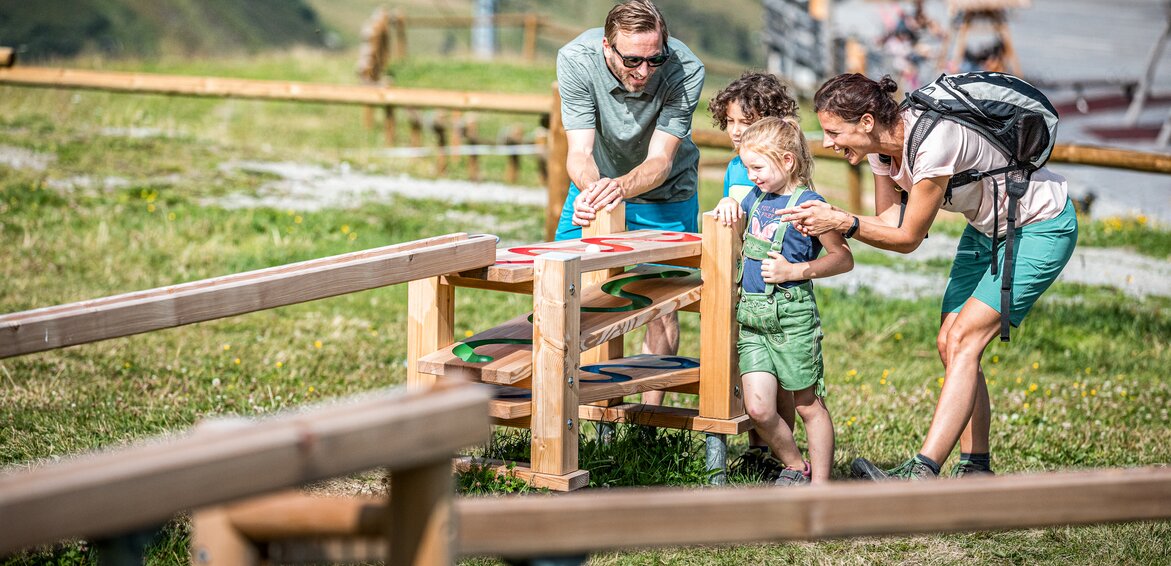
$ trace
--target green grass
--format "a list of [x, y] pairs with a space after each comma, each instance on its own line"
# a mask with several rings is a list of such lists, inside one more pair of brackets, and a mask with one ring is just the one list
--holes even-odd
[[[324, 210], [226, 209], [213, 203], [225, 194], [252, 193], [272, 176], [219, 168], [231, 160], [297, 161], [333, 166], [345, 159], [364, 172], [429, 174], [432, 163], [380, 158], [381, 134], [360, 128], [360, 111], [355, 108], [3, 88], [7, 111], [0, 119], [0, 147], [23, 148], [51, 158], [44, 170], [0, 168], [0, 312], [12, 312], [228, 274], [462, 230], [495, 232], [508, 241], [540, 241], [542, 210], [506, 204], [460, 204], [404, 198]], [[396, 286], [162, 331], [0, 360], [0, 465], [16, 466], [184, 429], [204, 418], [233, 414], [256, 416], [405, 381], [406, 288]], [[1007, 346], [994, 341], [984, 359], [994, 412], [994, 466], [1005, 473], [1081, 468], [1158, 465], [1171, 461], [1171, 387], [1164, 375], [1171, 362], [1171, 298], [1135, 299], [1108, 288], [1058, 284], [1045, 296]], [[935, 351], [938, 299], [894, 300], [866, 291], [849, 294], [822, 287], [818, 293], [826, 330], [827, 401], [838, 431], [834, 478], [844, 478], [849, 460], [860, 454], [888, 464], [905, 458], [922, 443], [943, 373]], [[1159, 523], [598, 554], [592, 564], [895, 563], [1165, 563], [1171, 560], [1171, 526]], [[600, 444], [587, 426], [580, 455], [594, 487], [640, 485], [704, 485], [702, 435], [621, 426], [613, 443]], [[530, 309], [526, 296], [460, 289], [456, 299], [456, 336], [482, 330]], [[1083, 245], [1126, 245], [1166, 258], [1166, 233], [1140, 219], [1083, 223]], [[246, 60], [174, 62], [157, 70], [278, 78], [282, 61], [275, 55], [250, 68]], [[92, 545], [73, 542], [7, 559], [7, 564], [92, 564]], [[179, 519], [152, 550], [150, 564], [177, 564], [184, 560], [189, 526]], [[462, 492], [477, 495], [531, 491], [515, 478], [497, 478], [481, 471], [459, 477]], [[526, 459], [527, 434], [502, 431], [480, 456]], [[297, 75], [343, 78], [337, 60], [289, 57]], [[342, 493], [381, 488], [381, 476], [364, 474], [316, 488]], [[858, 261], [940, 274], [941, 265], [914, 266], [862, 249]], [[698, 316], [684, 313], [682, 354], [698, 355]], [[442, 67], [433, 71], [404, 65], [399, 72], [421, 86], [442, 84]], [[845, 171], [831, 162], [818, 168], [825, 187], [837, 186]], [[700, 195], [708, 209], [721, 189], [716, 181], [703, 181]], [[158, 129], [160, 134], [133, 138], [117, 133], [133, 127]], [[484, 84], [504, 91], [507, 80], [482, 71]], [[671, 403], [694, 407], [695, 397], [672, 394]], [[538, 85], [543, 77], [535, 70], [516, 84]], [[526, 185], [538, 185], [531, 161], [523, 172]], [[746, 448], [741, 436], [730, 441], [733, 458]], [[637, 351], [640, 331], [627, 336], [627, 351]], [[501, 176], [503, 164], [487, 165], [489, 178]], [[932, 231], [949, 234], [957, 228], [944, 222]], [[459, 72], [476, 73], [474, 66], [458, 63]]]

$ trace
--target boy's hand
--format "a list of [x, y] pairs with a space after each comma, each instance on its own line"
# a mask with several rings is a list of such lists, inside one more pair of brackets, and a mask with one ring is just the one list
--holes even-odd
[[728, 227], [743, 217], [744, 214], [740, 204], [734, 198], [728, 197], [724, 197], [718, 204], [714, 211], [718, 220]]
[[780, 252], [770, 251], [767, 255], [772, 259], [766, 259], [762, 261], [761, 268], [761, 272], [763, 279], [766, 283], [779, 284], [800, 279], [802, 275], [797, 272], [796, 266], [785, 259]]

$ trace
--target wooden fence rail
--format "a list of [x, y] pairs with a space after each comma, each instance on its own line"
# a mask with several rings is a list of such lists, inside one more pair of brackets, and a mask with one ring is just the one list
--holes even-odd
[[[226, 420], [206, 422], [184, 437], [91, 454], [0, 477], [0, 555], [68, 537], [109, 537], [140, 529], [157, 527], [179, 512], [382, 466], [402, 470], [405, 478], [414, 470], [438, 467], [441, 491], [450, 506], [451, 486], [450, 459], [458, 450], [485, 442], [489, 437], [488, 391], [475, 387], [457, 387], [423, 393], [384, 392], [253, 423]], [[407, 493], [395, 491], [400, 502], [390, 504], [388, 522], [394, 522], [399, 531], [408, 532], [407, 522], [420, 523], [430, 508], [398, 509], [413, 500]], [[384, 531], [379, 536], [392, 536], [402, 551], [410, 543]], [[240, 561], [217, 554], [217, 564], [234, 564]]]
[[421, 279], [489, 265], [495, 263], [495, 238], [491, 236], [468, 237], [464, 234], [453, 234], [422, 240], [132, 293], [15, 313], [0, 315], [0, 359], [13, 356], [200, 322]]
[[[546, 496], [459, 498], [454, 502], [455, 554], [463, 556], [487, 555], [521, 557], [581, 555], [590, 552], [668, 546], [770, 542], [868, 536], [1009, 529], [1166, 519], [1171, 518], [1171, 469], [1165, 467], [1002, 476], [959, 481], [870, 483], [850, 482], [788, 490], [765, 487], [714, 489], [615, 489]], [[295, 545], [304, 556], [332, 562], [343, 558], [315, 537], [347, 538], [377, 536], [387, 528], [379, 510], [386, 502], [373, 498], [322, 498], [289, 492], [215, 508], [241, 537], [258, 545]], [[377, 561], [384, 557], [381, 547], [368, 555], [346, 555], [350, 561]]]

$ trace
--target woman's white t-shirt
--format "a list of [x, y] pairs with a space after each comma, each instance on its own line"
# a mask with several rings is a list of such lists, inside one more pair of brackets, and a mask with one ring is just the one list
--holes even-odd
[[[909, 191], [914, 184], [924, 179], [953, 175], [967, 170], [988, 171], [1009, 165], [1008, 160], [997, 148], [974, 131], [947, 120], [941, 120], [921, 144], [915, 159], [913, 171], [908, 168], [906, 159], [889, 165], [881, 163], [877, 154], [867, 156], [874, 175], [889, 176], [901, 190]], [[999, 222], [996, 233], [1002, 237], [1006, 232], [1008, 198], [1005, 189], [1004, 173], [952, 189], [951, 202], [945, 201], [941, 209], [962, 214], [974, 228], [989, 236], [993, 236], [994, 210], [998, 208]], [[1032, 174], [1030, 186], [1019, 202], [1016, 226], [1023, 226], [1054, 218], [1064, 210], [1068, 195], [1068, 188], [1065, 178], [1043, 167]], [[922, 111], [907, 109], [901, 113], [905, 132], [909, 132]], [[998, 186], [995, 204], [993, 198], [994, 179]]]

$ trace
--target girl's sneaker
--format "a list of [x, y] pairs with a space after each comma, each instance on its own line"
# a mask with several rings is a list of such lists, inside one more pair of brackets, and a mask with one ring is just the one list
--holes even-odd
[[914, 481], [921, 480], [934, 479], [938, 476], [924, 463], [916, 456], [908, 460], [899, 466], [889, 470], [883, 470], [865, 458], [856, 458], [851, 465], [852, 472], [857, 477], [874, 481], [899, 480], [910, 480]]
[[785, 467], [781, 469], [778, 476], [774, 482], [774, 486], [784, 487], [810, 484], [811, 469], [809, 461], [805, 459], [803, 471], [791, 468]]

